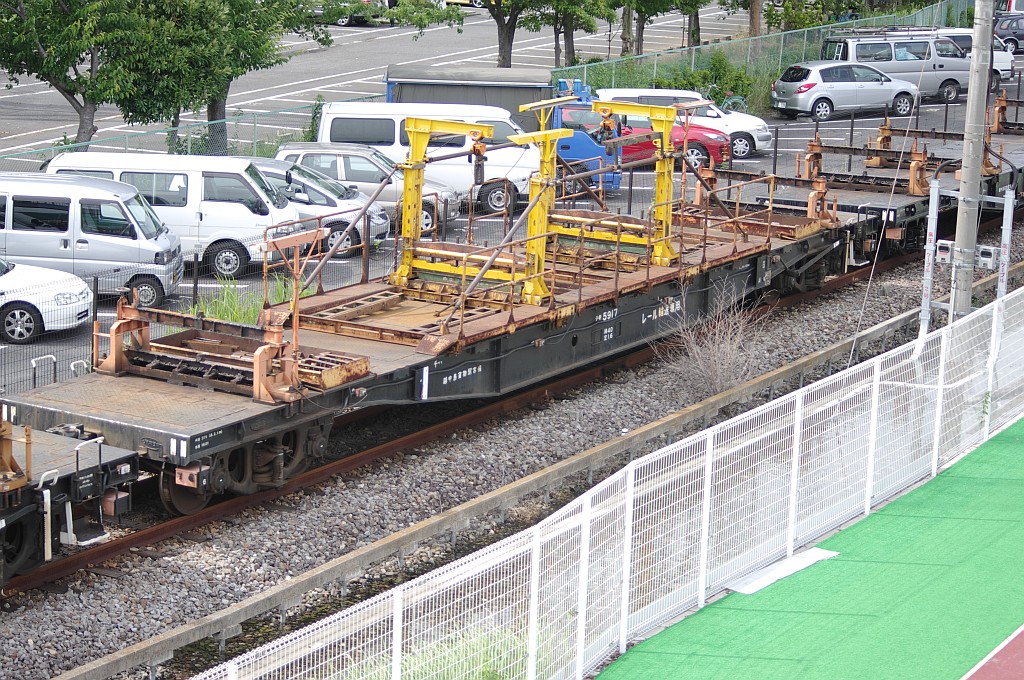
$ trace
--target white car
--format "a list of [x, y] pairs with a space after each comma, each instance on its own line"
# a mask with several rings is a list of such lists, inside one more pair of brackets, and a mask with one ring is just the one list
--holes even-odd
[[[734, 111], [726, 111], [713, 104], [698, 109], [690, 116], [693, 124], [703, 126], [726, 134], [730, 137], [733, 157], [737, 159], [745, 158], [757, 152], [766, 152], [772, 148], [773, 136], [766, 122], [762, 119], [755, 116]], [[708, 99], [698, 92], [687, 90], [628, 88], [604, 88], [596, 91], [596, 96], [603, 101], [625, 101], [658, 106], [670, 106], [676, 103], [692, 102]]]
[[12, 344], [23, 344], [35, 341], [43, 332], [69, 329], [89, 321], [93, 295], [85, 281], [74, 275], [51, 269], [22, 264], [16, 264], [0, 259], [0, 340]]

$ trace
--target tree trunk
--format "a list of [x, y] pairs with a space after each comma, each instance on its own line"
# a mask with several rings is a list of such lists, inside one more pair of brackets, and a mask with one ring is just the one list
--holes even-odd
[[749, 0], [749, 36], [753, 37], [762, 35], [763, 0]]
[[193, 151], [197, 153], [209, 155], [228, 155], [226, 112], [226, 103], [228, 92], [228, 86], [221, 93], [210, 98], [207, 105], [207, 117], [208, 121], [207, 148]]
[[181, 153], [180, 144], [180, 137], [178, 129], [180, 125], [180, 109], [174, 115], [170, 122], [170, 128], [167, 133], [166, 141], [169, 154], [176, 154]]
[[576, 65], [577, 62], [574, 39], [574, 26], [571, 20], [563, 28], [563, 34], [565, 49], [565, 62], [567, 66]]
[[[96, 112], [99, 104], [85, 100], [82, 106], [78, 111], [79, 119], [79, 124], [76, 136], [76, 143], [82, 143], [89, 142], [98, 129], [94, 123]], [[83, 146], [80, 150], [87, 150]]]
[[554, 64], [555, 68], [559, 68], [562, 66], [561, 57], [561, 29], [559, 23], [556, 21], [553, 26], [554, 42]]
[[497, 68], [511, 68], [512, 64], [512, 52], [516, 23], [514, 18], [510, 17], [505, 20], [500, 22], [496, 21], [497, 25], [498, 51]]
[[696, 11], [689, 15], [689, 39], [691, 47], [698, 46], [701, 44], [700, 26], [699, 13]]
[[632, 7], [627, 6], [622, 9], [622, 29], [620, 34], [621, 38], [621, 51], [620, 56], [629, 56], [634, 54], [633, 19], [634, 16]]
[[637, 12], [636, 17], [636, 26], [635, 33], [636, 37], [635, 42], [635, 55], [642, 55], [644, 47], [644, 33], [648, 17], [644, 14]]

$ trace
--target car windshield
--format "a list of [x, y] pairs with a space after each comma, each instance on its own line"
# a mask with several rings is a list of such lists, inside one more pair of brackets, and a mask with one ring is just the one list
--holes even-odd
[[125, 201], [125, 203], [134, 221], [147, 240], [155, 238], [161, 234], [166, 228], [147, 202], [142, 199], [140, 195], [136, 195]]
[[355, 198], [359, 193], [340, 182], [319, 172], [298, 164], [293, 164], [290, 170], [294, 179], [313, 186], [335, 199], [348, 200]]
[[[395, 163], [392, 161], [385, 155], [376, 149], [372, 149], [371, 160], [377, 165], [387, 172], [390, 172], [391, 169], [395, 167]], [[404, 180], [404, 171], [397, 167], [393, 176], [397, 180]]]
[[245, 172], [253, 182], [262, 192], [264, 197], [273, 201], [273, 197], [277, 195], [276, 191], [266, 178], [251, 162], [247, 167]]
[[7, 260], [0, 259], [0, 276], [4, 275], [12, 269], [13, 269], [14, 265], [5, 261]]

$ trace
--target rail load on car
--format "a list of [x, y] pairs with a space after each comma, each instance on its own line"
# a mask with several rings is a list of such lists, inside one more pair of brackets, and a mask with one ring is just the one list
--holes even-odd
[[[642, 137], [653, 140], [654, 193], [643, 218], [597, 209], [565, 207], [558, 187], [607, 170], [606, 166], [573, 174], [558, 163], [557, 146], [574, 131], [544, 126], [547, 111], [564, 103], [561, 98], [523, 106], [541, 117], [541, 130], [512, 136], [510, 143], [536, 145], [541, 164], [530, 178], [528, 204], [499, 244], [483, 246], [422, 238], [422, 187], [429, 140], [435, 135], [465, 135], [475, 140], [470, 154], [480, 160], [487, 150], [479, 141], [493, 133], [486, 124], [411, 118], [405, 123], [411, 151], [403, 164], [403, 196], [395, 268], [389, 276], [300, 297], [300, 288], [320, 289], [319, 271], [334, 252], [320, 252], [324, 236], [311, 229], [266, 238], [267, 259], [286, 264], [294, 287], [291, 302], [265, 307], [256, 326], [142, 306], [123, 297], [109, 332], [96, 332], [92, 373], [4, 398], [4, 414], [16, 427], [69, 435], [76, 452], [102, 442], [104, 455], [67, 471], [58, 509], [65, 527], [74, 527], [78, 505], [100, 524], [107, 497], [120, 510], [140, 473], [155, 476], [160, 500], [172, 514], [194, 514], [220, 494], [248, 494], [280, 486], [316, 462], [324, 450], [336, 414], [369, 405], [407, 404], [500, 395], [650, 342], [700, 318], [706, 310], [774, 290], [804, 290], [820, 286], [827, 277], [867, 262], [883, 242], [913, 241], [903, 230], [919, 230], [918, 221], [865, 210], [865, 201], [836, 195], [816, 164], [825, 145], [804, 155], [805, 177], [784, 187], [775, 176], [741, 176], [726, 185], [727, 170], [684, 163], [688, 151], [673, 144], [673, 126], [687, 125], [687, 111], [701, 102], [669, 107], [615, 101], [590, 104], [604, 128], [614, 130], [614, 116], [637, 115], [650, 119], [651, 132], [605, 139], [611, 152]], [[21, 527], [30, 533], [58, 515], [50, 512]], [[31, 567], [39, 551], [11, 562], [15, 571]], [[95, 469], [96, 485], [80, 491], [82, 471]]]

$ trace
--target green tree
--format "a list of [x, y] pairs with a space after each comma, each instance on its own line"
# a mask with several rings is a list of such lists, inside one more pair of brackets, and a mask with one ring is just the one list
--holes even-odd
[[122, 0], [61, 0], [3, 0], [0, 5], [0, 65], [13, 85], [23, 76], [33, 76], [46, 83], [61, 95], [77, 113], [79, 121], [75, 142], [89, 142], [96, 131], [95, 116], [100, 105], [111, 101], [125, 85], [119, 71], [110, 68], [104, 57], [104, 50], [109, 42], [115, 26], [126, 19], [128, 10]]
[[200, 109], [231, 75], [224, 53], [229, 41], [228, 7], [220, 0], [166, 0], [161, 3], [146, 7], [147, 13], [129, 14], [113, 33], [105, 52], [108, 68], [118, 73], [123, 86], [112, 98], [127, 122], [141, 124], [171, 120], [176, 122], [180, 112]]
[[576, 64], [576, 53], [573, 35], [578, 29], [590, 34], [598, 32], [598, 20], [614, 21], [616, 13], [605, 0], [550, 0], [550, 4], [529, 9], [523, 16], [520, 23], [527, 30], [536, 32], [546, 25], [553, 29], [555, 46], [555, 67], [561, 66], [562, 43], [564, 43], [565, 66]]
[[647, 24], [651, 22], [655, 17], [680, 8], [679, 0], [625, 0], [624, 6], [631, 8], [635, 18], [634, 45], [634, 53], [638, 55], [643, 54], [644, 31]]

